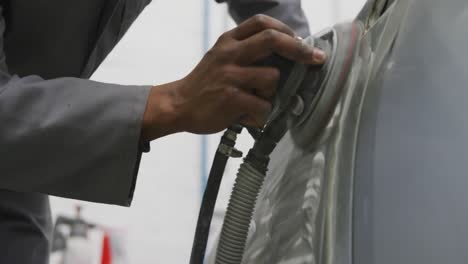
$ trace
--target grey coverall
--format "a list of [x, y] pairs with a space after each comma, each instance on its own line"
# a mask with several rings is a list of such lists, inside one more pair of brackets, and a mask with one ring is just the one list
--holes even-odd
[[[84, 0], [74, 1], [52, 0], [43, 1], [27, 0], [2, 0], [0, 4], [0, 232], [0, 263], [43, 264], [48, 262], [51, 222], [48, 195], [126, 206], [130, 206], [141, 154], [149, 145], [139, 143], [141, 123], [150, 86], [128, 86], [103, 83], [87, 80], [124, 34], [150, 0]], [[303, 36], [308, 34], [307, 23], [298, 0], [233, 0], [228, 2], [232, 16], [239, 23], [255, 13], [263, 12], [284, 21]]]

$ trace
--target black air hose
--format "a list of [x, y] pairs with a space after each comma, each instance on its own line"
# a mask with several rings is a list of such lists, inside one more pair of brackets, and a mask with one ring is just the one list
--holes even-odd
[[234, 149], [235, 142], [238, 134], [242, 131], [242, 127], [238, 126], [232, 126], [224, 133], [221, 139], [211, 167], [208, 180], [201, 204], [191, 253], [190, 264], [203, 264], [213, 214], [220, 186], [221, 182], [228, 159], [231, 156], [238, 157], [243, 154]]

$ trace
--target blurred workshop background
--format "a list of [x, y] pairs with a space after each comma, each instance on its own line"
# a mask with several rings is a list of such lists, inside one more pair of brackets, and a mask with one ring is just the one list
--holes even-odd
[[[151, 152], [143, 156], [132, 207], [128, 208], [89, 203], [55, 197], [51, 198], [54, 219], [71, 220], [76, 217], [76, 207], [80, 206], [80, 217], [85, 221], [97, 225], [100, 233], [92, 244], [79, 246], [78, 255], [82, 255], [91, 250], [95, 256], [101, 255], [109, 239], [118, 250], [119, 258], [114, 257], [112, 263], [152, 264], [157, 263], [188, 263], [196, 220], [204, 186], [214, 152], [218, 143], [220, 135], [201, 136], [182, 133], [159, 139], [151, 144]], [[201, 58], [207, 48], [211, 47], [219, 35], [235, 26], [228, 14], [226, 6], [217, 4], [212, 0], [175, 0], [171, 1], [153, 0], [119, 44], [97, 71], [92, 78], [99, 81], [124, 84], [160, 84], [182, 78], [192, 69]], [[317, 32], [338, 22], [354, 18], [364, 4], [365, 0], [331, 0], [327, 1], [303, 0], [303, 7], [309, 19], [312, 32]], [[240, 160], [234, 160], [229, 163], [220, 193], [220, 197], [213, 222], [212, 237], [217, 236], [221, 226], [224, 212], [238, 165]], [[240, 149], [247, 151], [252, 142], [248, 135], [243, 134], [238, 142]], [[56, 263], [71, 264], [80, 264], [71, 257], [64, 261], [55, 256], [51, 261]], [[98, 257], [96, 263], [102, 263], [102, 257]], [[103, 248], [101, 241], [106, 241]], [[117, 254], [115, 248], [113, 254]]]

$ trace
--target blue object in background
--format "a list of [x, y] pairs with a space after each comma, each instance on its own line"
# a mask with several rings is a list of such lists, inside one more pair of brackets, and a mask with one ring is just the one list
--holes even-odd
[[[203, 0], [202, 20], [203, 26], [202, 50], [202, 54], [205, 54], [208, 50], [210, 46], [210, 37], [211, 33], [209, 24], [210, 20], [210, 4], [209, 0]], [[208, 157], [207, 148], [208, 150], [208, 137], [205, 135], [201, 135], [201, 156], [200, 160], [201, 180], [201, 198], [206, 186], [208, 175], [207, 161]]]

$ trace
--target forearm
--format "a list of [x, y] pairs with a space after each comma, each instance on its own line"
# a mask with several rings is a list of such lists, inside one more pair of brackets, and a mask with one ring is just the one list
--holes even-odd
[[142, 141], [151, 141], [164, 136], [184, 131], [180, 110], [176, 105], [177, 91], [181, 81], [177, 81], [152, 87], [149, 93], [146, 109], [143, 116], [141, 137]]

